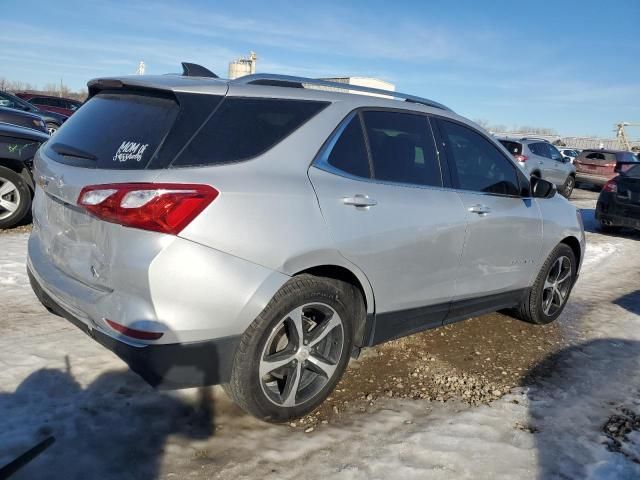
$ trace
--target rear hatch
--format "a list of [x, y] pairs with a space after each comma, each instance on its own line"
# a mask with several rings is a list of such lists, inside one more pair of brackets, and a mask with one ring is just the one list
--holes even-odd
[[614, 175], [614, 171], [616, 164], [616, 157], [614, 153], [590, 151], [584, 151], [575, 159], [574, 163], [577, 172], [582, 173], [600, 176], [610, 177]]
[[220, 82], [217, 94], [183, 94], [165, 90], [138, 88], [100, 89], [66, 122], [53, 139], [38, 152], [35, 161], [35, 177], [39, 186], [34, 201], [34, 232], [40, 252], [60, 270], [77, 281], [99, 290], [109, 291], [112, 286], [112, 266], [115, 258], [122, 249], [133, 248], [132, 243], [141, 238], [149, 240], [149, 250], [153, 250], [154, 241], [159, 244], [164, 235], [152, 232], [124, 228], [117, 224], [99, 220], [77, 205], [81, 189], [90, 185], [121, 183], [153, 182], [226, 94], [227, 84]]
[[640, 205], [640, 165], [637, 165], [630, 168], [618, 177], [617, 186], [617, 197], [619, 202], [635, 205]]

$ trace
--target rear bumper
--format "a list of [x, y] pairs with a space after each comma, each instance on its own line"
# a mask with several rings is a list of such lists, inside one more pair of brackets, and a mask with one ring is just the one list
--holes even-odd
[[47, 293], [29, 268], [28, 273], [32, 288], [41, 303], [51, 312], [65, 318], [85, 333], [118, 356], [134, 371], [152, 386], [170, 389], [194, 387], [228, 382], [236, 349], [240, 339], [239, 335], [199, 342], [135, 346], [114, 338], [71, 313]]
[[576, 182], [580, 182], [587, 183], [599, 186], [602, 186], [608, 182], [615, 175], [609, 176], [597, 175], [580, 172], [576, 172]]
[[597, 220], [609, 226], [614, 226], [627, 227], [636, 229], [640, 229], [640, 206], [621, 203], [617, 201], [614, 194], [610, 192], [602, 192], [597, 203], [595, 214]]

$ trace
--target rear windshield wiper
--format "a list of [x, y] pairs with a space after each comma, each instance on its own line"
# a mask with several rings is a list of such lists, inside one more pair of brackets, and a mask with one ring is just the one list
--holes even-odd
[[91, 160], [97, 160], [96, 156], [83, 150], [64, 144], [58, 143], [54, 143], [50, 148], [57, 153], [65, 156], [69, 156]]

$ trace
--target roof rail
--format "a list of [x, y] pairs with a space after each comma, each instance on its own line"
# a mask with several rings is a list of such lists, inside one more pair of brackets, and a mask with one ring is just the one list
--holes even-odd
[[246, 84], [276, 86], [295, 88], [307, 88], [306, 85], [332, 88], [343, 90], [375, 94], [401, 99], [407, 102], [419, 104], [448, 111], [453, 111], [444, 105], [435, 101], [399, 92], [374, 88], [316, 79], [310, 78], [273, 74], [254, 74], [236, 78], [230, 82], [241, 84]]
[[181, 63], [183, 70], [182, 76], [195, 77], [199, 77], [220, 78], [216, 74], [212, 72], [205, 67], [194, 63], [184, 62]]
[[526, 136], [519, 139], [522, 141], [533, 140], [546, 142], [547, 143], [551, 143], [548, 139], [540, 137], [530, 136]]

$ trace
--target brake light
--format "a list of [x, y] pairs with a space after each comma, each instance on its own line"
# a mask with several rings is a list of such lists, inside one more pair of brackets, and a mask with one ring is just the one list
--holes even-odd
[[163, 336], [163, 332], [158, 332], [146, 331], [135, 329], [130, 328], [108, 319], [106, 319], [107, 324], [112, 328], [118, 332], [129, 337], [141, 340], [157, 340]]
[[82, 189], [77, 204], [99, 219], [129, 227], [177, 235], [210, 204], [216, 199], [220, 192], [207, 185], [155, 183], [124, 183], [87, 186]]
[[605, 192], [617, 192], [617, 181], [618, 177], [615, 177], [611, 179], [603, 186], [602, 191]]
[[523, 162], [524, 164], [528, 158], [528, 156], [520, 154], [519, 155], [515, 155], [515, 159], [519, 162]]

